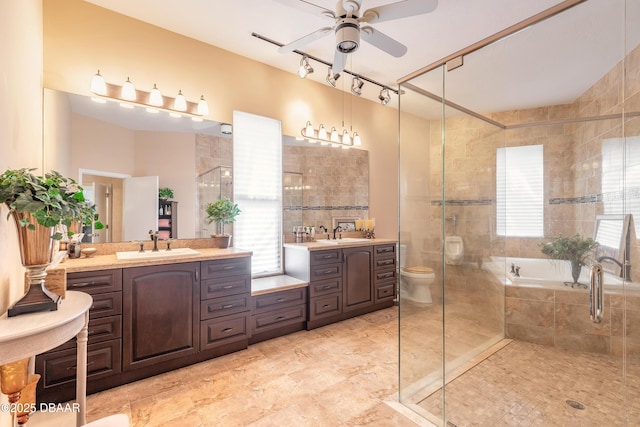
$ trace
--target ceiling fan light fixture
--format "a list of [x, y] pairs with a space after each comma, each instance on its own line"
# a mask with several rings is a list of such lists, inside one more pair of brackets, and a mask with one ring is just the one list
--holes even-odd
[[359, 24], [357, 20], [353, 18], [341, 18], [335, 28], [336, 42], [336, 48], [339, 52], [346, 53], [352, 53], [358, 49], [360, 41], [360, 33]]
[[382, 105], [386, 105], [389, 103], [390, 99], [389, 89], [387, 88], [383, 88], [380, 92], [378, 98], [380, 101]]
[[300, 61], [300, 65], [298, 71], [298, 73], [299, 77], [304, 79], [306, 76], [314, 72], [314, 71], [309, 62], [308, 56], [304, 55], [301, 59]]
[[364, 84], [364, 83], [358, 76], [354, 76], [352, 80], [351, 92], [357, 96], [361, 96], [362, 92], [362, 88]]

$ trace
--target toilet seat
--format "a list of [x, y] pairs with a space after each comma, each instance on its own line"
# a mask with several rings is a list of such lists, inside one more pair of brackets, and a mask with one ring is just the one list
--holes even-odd
[[411, 267], [405, 267], [402, 269], [406, 272], [413, 273], [419, 273], [426, 274], [433, 273], [433, 269], [428, 267], [418, 266], [413, 266]]
[[413, 278], [422, 278], [426, 279], [435, 278], [435, 274], [432, 268], [421, 266], [413, 266], [411, 267], [403, 267], [400, 272], [401, 276]]

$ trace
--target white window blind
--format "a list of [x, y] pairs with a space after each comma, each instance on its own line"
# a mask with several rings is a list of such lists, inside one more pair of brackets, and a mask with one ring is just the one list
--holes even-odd
[[534, 237], [543, 236], [544, 230], [543, 218], [544, 214], [543, 145], [526, 146], [499, 148], [497, 152], [496, 179], [497, 189], [496, 206], [497, 234], [501, 236]]
[[[602, 157], [602, 197], [605, 214], [632, 214], [634, 219], [640, 217], [640, 137], [628, 137], [626, 138], [613, 138], [603, 140], [601, 147]], [[640, 239], [640, 227], [636, 227], [636, 237]], [[617, 247], [620, 242], [616, 242], [612, 247]]]
[[233, 111], [233, 179], [234, 199], [241, 211], [234, 224], [234, 246], [253, 251], [252, 262], [252, 277], [282, 273], [282, 144], [281, 121], [242, 112]]

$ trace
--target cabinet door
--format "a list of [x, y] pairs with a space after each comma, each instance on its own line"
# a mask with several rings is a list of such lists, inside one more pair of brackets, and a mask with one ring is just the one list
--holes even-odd
[[200, 263], [195, 262], [124, 269], [123, 279], [123, 367], [125, 371], [158, 363], [196, 353], [199, 348], [199, 285], [198, 280]]
[[343, 313], [373, 304], [374, 300], [373, 283], [373, 246], [360, 247], [344, 248], [343, 251], [344, 262], [343, 275]]

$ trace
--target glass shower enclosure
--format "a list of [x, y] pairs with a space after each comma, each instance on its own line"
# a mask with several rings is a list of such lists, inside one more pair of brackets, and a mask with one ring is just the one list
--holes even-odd
[[[399, 402], [428, 421], [439, 426], [488, 425], [640, 425], [640, 258], [636, 218], [640, 218], [640, 25], [640, 0], [563, 1], [561, 7], [540, 15], [536, 22], [492, 37], [481, 44], [400, 79], [400, 266], [432, 267], [435, 277], [429, 288], [433, 302], [414, 300], [411, 285], [400, 275], [399, 310]], [[630, 227], [610, 242], [602, 240], [601, 247], [621, 242], [612, 260], [593, 255], [587, 258], [578, 281], [584, 286], [573, 286], [566, 260], [551, 260], [540, 248], [560, 236], [594, 238], [602, 218], [630, 218]], [[447, 242], [460, 235], [464, 248], [460, 261], [447, 254]], [[602, 278], [589, 276], [593, 266], [605, 268]], [[602, 300], [592, 298], [602, 288]], [[602, 316], [592, 314], [599, 307]]]

